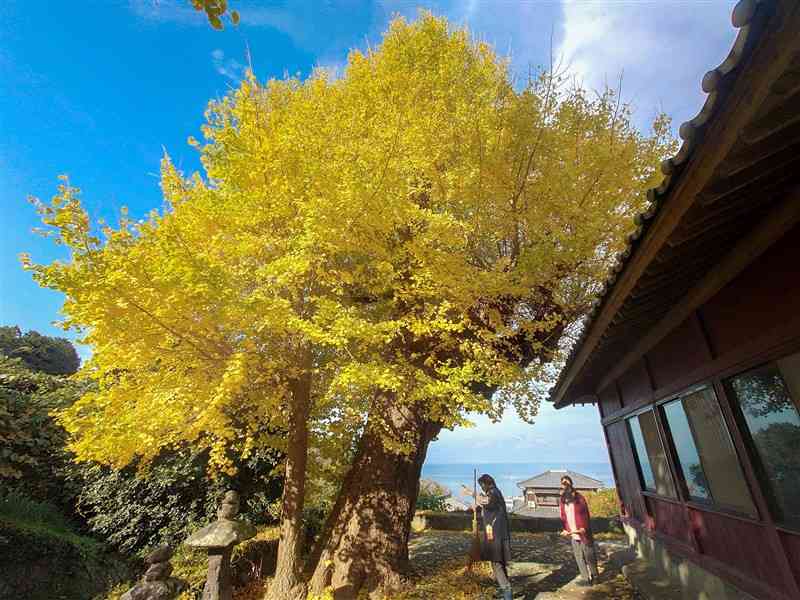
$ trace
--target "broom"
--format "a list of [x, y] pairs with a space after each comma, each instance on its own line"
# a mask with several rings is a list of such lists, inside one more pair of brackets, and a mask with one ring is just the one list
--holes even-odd
[[478, 529], [477, 514], [477, 470], [474, 470], [473, 493], [473, 501], [475, 509], [473, 510], [472, 531], [472, 539], [468, 557], [466, 571], [471, 572], [473, 565], [481, 560], [480, 543], [480, 537]]

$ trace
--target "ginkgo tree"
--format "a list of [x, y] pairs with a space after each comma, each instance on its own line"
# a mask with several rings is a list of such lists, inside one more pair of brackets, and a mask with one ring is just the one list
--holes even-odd
[[[412, 23], [396, 18], [378, 48], [352, 54], [340, 79], [320, 69], [307, 78], [259, 83], [252, 73], [226, 97], [209, 105], [203, 143], [189, 139], [201, 152], [205, 175], [182, 176], [166, 156], [162, 164], [163, 209], [138, 222], [123, 216], [118, 227], [91, 223], [75, 189], [64, 179], [52, 203], [36, 203], [51, 236], [71, 249], [70, 261], [41, 265], [22, 258], [39, 283], [65, 293], [64, 326], [78, 328], [94, 352], [82, 371], [98, 385], [60, 416], [77, 457], [118, 466], [155, 457], [163, 447], [187, 443], [210, 448], [214, 469], [230, 469], [232, 455], [246, 455], [261, 446], [279, 447], [286, 455], [278, 566], [269, 598], [305, 597], [307, 579], [314, 594], [331, 585], [342, 598], [366, 588], [376, 597], [401, 584], [420, 468], [429, 443], [442, 428], [465, 424], [469, 411], [499, 416], [511, 403], [524, 418], [533, 418], [539, 402], [531, 384], [554, 357], [564, 331], [584, 314], [644, 199], [642, 191], [656, 182], [656, 165], [672, 148], [668, 121], [661, 116], [647, 137], [632, 127], [629, 111], [611, 91], [594, 97], [550, 72], [515, 86], [507, 65], [491, 48], [429, 13]], [[309, 451], [347, 472], [319, 544], [302, 570], [300, 520], [306, 494]]]

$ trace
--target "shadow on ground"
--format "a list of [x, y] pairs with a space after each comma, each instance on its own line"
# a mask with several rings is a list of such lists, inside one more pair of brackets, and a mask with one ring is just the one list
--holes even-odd
[[[569, 543], [555, 534], [517, 534], [512, 537], [512, 555], [514, 559], [510, 572], [515, 600], [596, 600], [605, 599], [632, 600], [638, 597], [621, 573], [621, 566], [633, 558], [622, 541], [598, 542], [598, 555], [601, 576], [594, 586], [586, 589], [577, 585], [578, 572]], [[466, 558], [471, 534], [459, 532], [429, 531], [412, 537], [409, 546], [414, 578], [421, 582], [440, 576], [449, 569], [452, 574], [453, 565]], [[484, 564], [476, 576], [453, 574], [449, 577], [464, 577], [464, 586], [458, 596], [466, 600], [487, 600], [495, 597], [496, 587], [488, 575], [489, 571]], [[452, 600], [452, 591], [427, 597]], [[459, 582], [450, 582], [457, 587]]]

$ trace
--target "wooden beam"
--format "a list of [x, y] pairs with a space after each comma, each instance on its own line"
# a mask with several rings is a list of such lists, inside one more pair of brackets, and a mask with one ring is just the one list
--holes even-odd
[[[725, 218], [730, 214], [734, 213], [738, 215], [748, 211], [752, 209], [754, 200], [752, 194], [736, 194], [727, 198], [725, 202], [709, 207], [705, 207], [695, 215], [693, 219], [683, 226], [682, 230], [687, 230], [698, 228], [709, 228], [720, 218]], [[755, 202], [765, 202], [773, 199], [769, 193], [765, 193], [763, 200], [755, 200]], [[768, 192], [772, 192], [775, 184], [762, 189]]]
[[769, 194], [765, 193], [748, 202], [742, 201], [732, 203], [729, 210], [721, 210], [715, 211], [714, 215], [680, 228], [670, 240], [670, 247], [676, 247], [700, 237], [710, 229], [735, 228], [740, 220], [747, 221], [747, 214], [774, 200]]
[[[787, 166], [796, 165], [800, 159], [795, 147], [790, 146], [762, 163], [757, 163], [746, 169], [741, 170], [727, 178], [716, 181], [704, 191], [705, 203], [710, 204], [725, 196], [729, 195], [733, 192], [746, 186], [751, 186], [757, 182], [769, 181], [787, 170], [792, 172], [791, 168], [787, 169]], [[798, 122], [800, 122], [800, 110], [798, 110]]]
[[[668, 308], [676, 300], [685, 294], [686, 289], [676, 286], [661, 293], [652, 295], [649, 299], [640, 301], [637, 306], [628, 306], [627, 304], [616, 314], [621, 315], [622, 322], [639, 317], [651, 315], [653, 311], [664, 307]], [[687, 289], [692, 284], [686, 284]]]
[[705, 268], [709, 259], [708, 255], [697, 254], [693, 257], [690, 257], [680, 265], [682, 273], [675, 273], [675, 271], [664, 268], [669, 265], [659, 264], [660, 268], [659, 272], [653, 274], [649, 274], [641, 279], [640, 282], [630, 295], [631, 299], [638, 299], [647, 295], [668, 285], [681, 276], [683, 272], [693, 272]]
[[600, 381], [595, 387], [601, 389], [620, 376], [640, 357], [649, 350], [734, 278], [796, 224], [800, 222], [800, 186], [796, 186], [778, 206], [763, 219], [759, 225], [737, 244], [731, 252], [711, 271], [707, 277], [686, 294], [683, 300], [677, 304], [651, 329], [640, 340]]
[[800, 102], [800, 93], [796, 93], [792, 97], [784, 99], [780, 106], [777, 107], [742, 130], [742, 139], [749, 144], [754, 144], [763, 141], [800, 121], [800, 114], [797, 113], [797, 103]]
[[739, 150], [735, 150], [733, 154], [724, 161], [720, 168], [719, 176], [722, 178], [731, 176], [742, 170], [765, 160], [769, 160], [769, 157], [790, 147], [800, 143], [800, 122], [794, 122], [772, 136], [753, 144], [743, 144]]
[[710, 247], [718, 246], [722, 247], [730, 241], [730, 237], [735, 230], [731, 227], [721, 228], [710, 228], [702, 240], [693, 239], [683, 244], [672, 247], [666, 245], [656, 258], [657, 262], [661, 263], [662, 267], [668, 269], [677, 261], [685, 259], [694, 256], [697, 252], [706, 251]]
[[[565, 394], [577, 377], [612, 318], [636, 284], [639, 278], [692, 205], [698, 193], [707, 185], [721, 161], [736, 144], [739, 134], [747, 125], [771, 92], [770, 87], [786, 70], [800, 43], [796, 33], [800, 28], [800, 5], [784, 15], [782, 29], [774, 34], [768, 43], [756, 48], [750, 56], [737, 67], [740, 73], [730, 93], [711, 120], [701, 142], [678, 180], [668, 192], [669, 199], [665, 208], [659, 212], [630, 258], [613, 288], [607, 294], [601, 310], [593, 319], [577, 353], [567, 366], [562, 379], [551, 397], [556, 407], [562, 405]], [[761, 34], [773, 33], [769, 29]]]
[[727, 202], [733, 199], [754, 195], [769, 194], [776, 189], [780, 189], [791, 183], [796, 174], [797, 162], [792, 168], [785, 165], [771, 173], [770, 178], [761, 177], [756, 178], [733, 190], [721, 193], [714, 193], [708, 190], [699, 196], [699, 202], [704, 206], [709, 206], [719, 202]]

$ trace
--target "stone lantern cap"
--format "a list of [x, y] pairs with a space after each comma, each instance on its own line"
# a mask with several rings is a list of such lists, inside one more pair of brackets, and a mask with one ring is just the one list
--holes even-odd
[[255, 527], [248, 523], [234, 519], [239, 513], [239, 495], [233, 491], [229, 491], [225, 495], [222, 505], [218, 511], [218, 520], [194, 533], [184, 543], [192, 548], [217, 549], [223, 549], [240, 543], [255, 536], [257, 532]]

